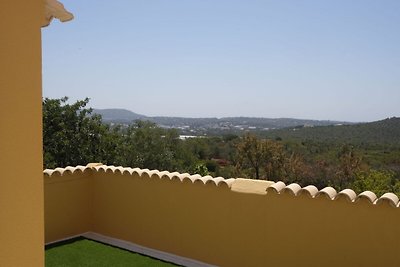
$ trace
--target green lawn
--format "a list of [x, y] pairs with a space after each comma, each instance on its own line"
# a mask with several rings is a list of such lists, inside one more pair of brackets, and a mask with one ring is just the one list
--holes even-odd
[[83, 239], [62, 245], [47, 248], [45, 252], [45, 263], [46, 267], [65, 267], [69, 266], [73, 267], [88, 266], [105, 267], [114, 266], [112, 267], [121, 266], [153, 266], [157, 267], [172, 266], [176, 266], [176, 265], [158, 260], [153, 258], [134, 253], [124, 250], [86, 239]]

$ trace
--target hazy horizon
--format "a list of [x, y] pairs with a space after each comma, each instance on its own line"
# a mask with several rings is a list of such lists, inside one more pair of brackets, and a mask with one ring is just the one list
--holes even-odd
[[219, 117], [215, 116], [205, 117], [199, 117], [177, 116], [171, 116], [160, 114], [150, 115], [123, 108], [99, 108], [89, 105], [88, 107], [92, 108], [96, 110], [124, 110], [132, 112], [138, 115], [142, 115], [148, 117], [168, 117], [191, 118], [197, 119], [208, 118], [215, 118], [219, 119], [226, 118], [257, 118], [278, 119], [289, 119], [304, 120], [308, 120], [329, 121], [338, 122], [359, 123], [365, 123], [378, 121], [393, 118], [399, 118], [395, 116], [393, 116], [387, 117], [372, 121], [345, 121], [341, 120], [321, 119], [306, 118], [296, 117], [271, 117], [249, 116], [229, 116]]
[[400, 117], [400, 35], [397, 30], [400, 23], [400, 2], [393, 0], [379, 2], [370, 0], [343, 1], [267, 1], [251, 0], [247, 1], [207, 0], [180, 1], [176, 0], [135, 1], [121, 0], [115, 2], [62, 0], [65, 7], [74, 14], [75, 19], [67, 23], [54, 22], [42, 30], [43, 46], [43, 93], [45, 97], [56, 98], [67, 96], [73, 101], [87, 97], [91, 99], [89, 106], [101, 109], [112, 108], [121, 108], [149, 116], [166, 116], [199, 118], [218, 117], [243, 117], [288, 118], [355, 122], [367, 122], [380, 120], [390, 117]]

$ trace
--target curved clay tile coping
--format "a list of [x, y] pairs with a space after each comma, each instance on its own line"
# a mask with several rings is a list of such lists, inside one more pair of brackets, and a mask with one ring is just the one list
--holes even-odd
[[139, 177], [141, 177], [141, 176], [143, 172], [144, 171], [138, 168], [133, 168], [135, 169], [129, 170], [131, 176], [135, 175]]
[[318, 188], [313, 185], [309, 185], [305, 187], [300, 190], [299, 189], [298, 196], [303, 195], [305, 195], [311, 198], [314, 198], [317, 193], [318, 193]]
[[177, 174], [171, 177], [171, 180], [174, 180], [182, 182], [185, 178], [190, 176], [190, 174], [186, 173], [182, 173], [184, 174]]
[[136, 168], [132, 168], [128, 167], [130, 168], [124, 168], [123, 173], [124, 174], [128, 175], [132, 175], [132, 173], [140, 169]]
[[292, 183], [281, 190], [281, 193], [288, 193], [292, 195], [297, 196], [298, 192], [301, 190], [301, 186], [296, 183]]
[[44, 175], [47, 176], [51, 176], [54, 171], [55, 170], [49, 169], [45, 169], [43, 172]]
[[207, 182], [208, 181], [212, 181], [213, 179], [214, 178], [208, 175], [207, 176], [201, 177], [199, 178], [201, 179], [197, 179], [193, 182], [197, 184], [201, 184], [205, 185]]
[[336, 200], [344, 199], [350, 202], [352, 202], [356, 199], [357, 195], [353, 190], [349, 189], [345, 189], [341, 191], [336, 195], [335, 200]]
[[177, 172], [170, 172], [172, 173], [168, 174], [170, 181], [172, 177], [176, 175], [179, 175], [181, 173]]
[[331, 200], [333, 200], [337, 194], [337, 192], [334, 188], [330, 187], [326, 187], [324, 188], [317, 193], [315, 197], [317, 198], [323, 196]]
[[139, 178], [143, 178], [144, 174], [148, 172], [150, 170], [148, 169], [140, 169], [135, 172], [138, 174]]
[[207, 186], [213, 186], [230, 189], [232, 185], [232, 183], [236, 180], [233, 178], [226, 179], [222, 177], [218, 177], [210, 180], [207, 180], [206, 183]]
[[112, 166], [107, 166], [103, 165], [101, 169], [105, 172], [108, 173], [118, 173], [118, 172], [122, 174], [124, 169], [123, 167], [119, 166], [118, 167], [111, 165]]
[[191, 175], [187, 173], [183, 173], [153, 170], [118, 166], [109, 166], [98, 163], [91, 163], [86, 166], [77, 165], [76, 167], [68, 166], [64, 168], [46, 169], [42, 172], [46, 177], [57, 176], [70, 175], [78, 172], [82, 173], [90, 171], [109, 173], [117, 173], [127, 175], [134, 175], [144, 179], [162, 179], [181, 182], [214, 186], [228, 188], [232, 190], [232, 185], [236, 182], [239, 187], [246, 189], [241, 192], [250, 192], [262, 194], [261, 189], [265, 190], [263, 194], [270, 193], [280, 194], [285, 192], [296, 196], [305, 195], [312, 198], [316, 198], [325, 197], [331, 200], [337, 200], [344, 199], [350, 202], [364, 201], [371, 204], [383, 205], [387, 204], [393, 207], [400, 207], [400, 200], [398, 196], [392, 193], [385, 193], [378, 199], [374, 192], [369, 191], [365, 191], [358, 195], [351, 189], [345, 189], [337, 193], [335, 189], [331, 187], [326, 187], [319, 191], [315, 186], [311, 185], [301, 188], [299, 184], [293, 183], [287, 186], [281, 181], [275, 183], [268, 181], [259, 181], [237, 178], [226, 179], [222, 177], [218, 177], [214, 178], [210, 176], [202, 176], [198, 174]]
[[165, 180], [171, 180], [172, 178], [173, 177], [177, 175], [179, 175], [179, 174], [178, 172], [168, 173], [170, 172], [166, 173], [162, 175], [161, 175], [160, 179]]
[[230, 179], [225, 179], [225, 180], [218, 183], [218, 186], [225, 186], [225, 185], [229, 188], [233, 187], [232, 186], [232, 185], [236, 179], [234, 178], [228, 178]]
[[117, 168], [113, 165], [110, 165], [112, 166], [108, 166], [106, 169], [106, 172], [109, 173], [115, 173], [116, 169]]
[[201, 177], [200, 175], [196, 174], [194, 175], [185, 175], [182, 179], [181, 181], [184, 183], [195, 183], [193, 182], [197, 179], [200, 179]]
[[57, 175], [62, 176], [66, 174], [72, 174], [76, 172], [80, 172], [82, 173], [86, 171], [91, 169], [91, 168], [84, 166], [79, 165], [75, 167], [70, 166], [64, 167], [66, 168], [47, 169], [46, 169], [42, 172], [47, 176]]
[[279, 194], [286, 186], [284, 182], [280, 181], [277, 182], [271, 185], [266, 189], [267, 191], [267, 193], [277, 193]]
[[163, 179], [161, 178], [165, 175], [167, 175], [170, 173], [167, 171], [160, 171], [162, 172], [154, 173], [150, 176], [150, 178], [155, 179]]
[[114, 172], [115, 173], [120, 173], [122, 176], [123, 172], [124, 174], [125, 168], [121, 166], [117, 166], [119, 167], [115, 167]]
[[225, 179], [221, 177], [217, 177], [206, 181], [205, 185], [206, 184], [207, 185], [211, 185], [218, 186], [218, 185], [221, 181], [225, 180]]
[[106, 172], [108, 167], [109, 166], [103, 165], [99, 166], [93, 168], [98, 172]]
[[148, 169], [142, 173], [141, 178], [151, 178], [153, 174], [157, 174], [160, 172], [157, 170], [153, 170], [149, 171]]
[[386, 193], [380, 197], [377, 201], [376, 204], [388, 203], [396, 208], [399, 203], [399, 199], [398, 196], [393, 193]]
[[72, 175], [72, 172], [65, 168], [57, 168], [53, 170], [56, 172], [54, 173], [57, 173], [61, 176], [65, 174], [63, 173], [71, 173]]
[[169, 173], [166, 173], [162, 174], [159, 178], [162, 180], [171, 180], [171, 179], [174, 174], [167, 172]]
[[68, 166], [64, 168], [64, 172], [67, 172], [74, 173], [76, 169], [80, 167], [81, 166], [71, 167], [73, 166]]
[[356, 200], [356, 202], [365, 200], [366, 201], [370, 202], [368, 203], [373, 203], [377, 200], [377, 196], [373, 192], [369, 191], [365, 191], [361, 193], [356, 197], [355, 202]]
[[193, 174], [195, 175], [191, 175], [189, 178], [192, 182], [193, 183], [197, 180], [201, 180], [202, 176], [198, 174]]

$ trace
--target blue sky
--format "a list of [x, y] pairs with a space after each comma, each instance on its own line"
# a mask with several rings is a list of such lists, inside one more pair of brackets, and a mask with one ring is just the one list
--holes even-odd
[[283, 117], [356, 121], [372, 121], [400, 115], [400, 1], [338, 0], [325, 1], [295, 0], [291, 1], [279, 0], [152, 0], [82, 1], [62, 0], [66, 8], [74, 14], [75, 19], [67, 24], [56, 21], [42, 30], [43, 44], [43, 93], [45, 97], [56, 98], [68, 95], [72, 101], [89, 97], [91, 106], [97, 108], [124, 108], [146, 115], [197, 117], [249, 116], [262, 117]]

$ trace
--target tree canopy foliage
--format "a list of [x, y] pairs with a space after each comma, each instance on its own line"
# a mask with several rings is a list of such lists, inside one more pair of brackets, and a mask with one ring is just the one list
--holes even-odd
[[184, 172], [194, 170], [197, 162], [195, 157], [183, 143], [176, 129], [165, 129], [158, 127], [153, 123], [145, 121], [138, 121], [124, 128], [120, 125], [112, 127], [102, 123], [100, 115], [92, 115], [92, 109], [86, 107], [89, 99], [78, 101], [69, 105], [67, 97], [60, 99], [52, 99], [44, 98], [43, 103], [43, 130], [44, 164], [45, 168], [51, 168], [80, 165], [84, 165], [90, 162], [100, 162], [111, 165], [133, 166], [143, 168], [178, 171]]
[[284, 159], [283, 150], [282, 145], [278, 142], [267, 139], [259, 139], [254, 134], [246, 133], [242, 138], [241, 142], [237, 146], [237, 150], [238, 162], [237, 167], [239, 170], [248, 169], [252, 170], [252, 173], [255, 179], [265, 178], [273, 180], [279, 177], [283, 167]]
[[45, 98], [43, 101], [43, 135], [44, 157], [45, 166], [51, 168], [60, 166], [77, 165], [86, 162], [95, 162], [101, 160], [106, 153], [106, 146], [109, 128], [101, 122], [101, 117], [97, 116], [90, 116], [92, 110], [85, 108], [89, 100], [87, 97], [85, 100], [78, 101], [73, 104], [67, 104], [68, 98], [66, 97], [61, 99], [51, 99]]
[[357, 192], [368, 190], [381, 194], [388, 191], [400, 194], [400, 147], [398, 142], [372, 142], [369, 146], [368, 142], [346, 142], [339, 136], [335, 139], [331, 136], [325, 140], [321, 139], [325, 130], [317, 130], [319, 138], [313, 138], [304, 134], [304, 138], [283, 136], [278, 138], [257, 136], [251, 133], [245, 133], [241, 136], [233, 134], [192, 138], [180, 140], [178, 130], [162, 128], [151, 122], [145, 121], [135, 121], [128, 125], [111, 125], [103, 124], [100, 116], [92, 114], [92, 109], [86, 107], [90, 99], [79, 100], [72, 104], [68, 104], [68, 97], [58, 99], [43, 98], [43, 125], [44, 167], [49, 168], [84, 165], [90, 162], [101, 162], [109, 165], [138, 167], [143, 168], [193, 173], [204, 175], [222, 176], [226, 178], [235, 177], [244, 177], [257, 179], [280, 180], [286, 183], [296, 182], [303, 186], [313, 184], [320, 188], [330, 185], [337, 189], [352, 188]]

